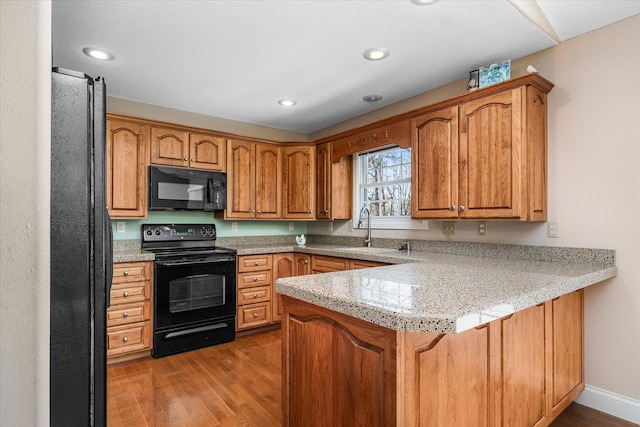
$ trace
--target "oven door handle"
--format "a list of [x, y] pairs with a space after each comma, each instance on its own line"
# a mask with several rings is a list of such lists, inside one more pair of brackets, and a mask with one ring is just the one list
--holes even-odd
[[225, 262], [235, 262], [235, 258], [223, 258], [221, 259], [195, 260], [179, 261], [168, 261], [156, 260], [156, 265], [163, 266], [179, 266], [199, 264], [205, 264]]

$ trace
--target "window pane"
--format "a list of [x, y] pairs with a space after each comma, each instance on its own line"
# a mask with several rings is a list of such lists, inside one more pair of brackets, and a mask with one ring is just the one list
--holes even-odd
[[411, 178], [411, 149], [392, 148], [388, 150], [361, 156], [359, 164], [361, 180], [360, 184], [360, 206], [368, 205], [371, 216], [410, 216]]

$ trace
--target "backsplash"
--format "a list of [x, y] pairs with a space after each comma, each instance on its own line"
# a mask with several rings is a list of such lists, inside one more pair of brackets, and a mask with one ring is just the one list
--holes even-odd
[[[141, 225], [147, 223], [169, 224], [172, 223], [180, 224], [193, 223], [211, 223], [215, 224], [218, 237], [270, 236], [307, 234], [307, 223], [303, 221], [299, 222], [292, 222], [294, 230], [289, 230], [290, 221], [228, 221], [214, 217], [211, 212], [186, 212], [156, 211], [148, 213], [148, 218], [137, 220], [112, 218], [113, 236], [114, 240], [140, 239], [140, 235]], [[124, 232], [117, 232], [117, 223], [124, 223]], [[237, 223], [237, 230], [232, 232], [232, 223]]]

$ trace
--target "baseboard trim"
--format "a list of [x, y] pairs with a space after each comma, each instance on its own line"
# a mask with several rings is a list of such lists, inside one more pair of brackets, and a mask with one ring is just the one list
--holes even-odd
[[584, 391], [576, 398], [575, 402], [633, 423], [640, 424], [640, 401], [636, 400], [592, 386], [586, 385]]

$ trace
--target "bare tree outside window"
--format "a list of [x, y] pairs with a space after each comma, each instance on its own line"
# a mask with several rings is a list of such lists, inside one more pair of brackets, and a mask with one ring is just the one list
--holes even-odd
[[372, 217], [395, 217], [411, 215], [411, 148], [393, 148], [386, 150], [362, 155], [360, 159], [360, 168], [362, 175], [360, 181], [360, 198], [361, 206], [367, 206]]

